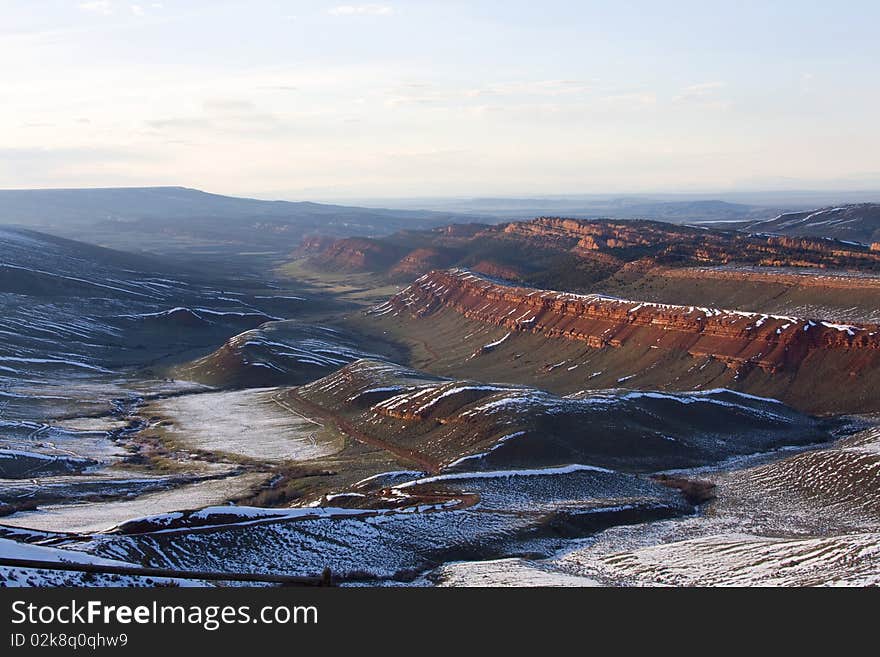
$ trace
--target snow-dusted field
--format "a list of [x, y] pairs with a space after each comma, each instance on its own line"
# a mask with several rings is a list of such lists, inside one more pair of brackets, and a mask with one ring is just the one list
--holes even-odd
[[540, 563], [517, 558], [510, 558], [477, 562], [461, 562], [446, 564], [431, 574], [431, 578], [438, 586], [455, 587], [581, 587], [600, 586], [599, 582], [591, 578], [567, 573], [542, 566]]
[[44, 454], [85, 458], [91, 458], [104, 462], [114, 461], [125, 452], [120, 447], [108, 439], [108, 428], [76, 430], [58, 424], [26, 421], [6, 420], [0, 418], [0, 448], [30, 452], [40, 452]]
[[107, 432], [124, 428], [128, 424], [127, 421], [107, 416], [101, 417], [87, 417], [59, 420], [52, 425], [70, 431], [81, 432]]
[[738, 534], [724, 534], [646, 547], [632, 552], [609, 555], [587, 565], [588, 570], [621, 583], [641, 585], [708, 586], [808, 586], [820, 585], [873, 586], [880, 585], [880, 533], [866, 533], [836, 536], [787, 539]]
[[[25, 568], [0, 566], [0, 587], [63, 586], [152, 586], [161, 585], [188, 586], [205, 585], [201, 583], [178, 579], [90, 574], [58, 570]], [[28, 544], [0, 538], [0, 557], [11, 559], [116, 566], [129, 566], [136, 565], [116, 560], [99, 558], [81, 552]]]
[[187, 448], [238, 455], [259, 460], [272, 461], [307, 460], [333, 454], [341, 448], [341, 442], [324, 437], [323, 425], [299, 413], [278, 397], [276, 388], [197, 394], [161, 400], [150, 407], [149, 411], [168, 419], [173, 423], [165, 428], [178, 443]]
[[193, 509], [222, 504], [231, 497], [244, 492], [265, 480], [268, 475], [261, 473], [250, 473], [242, 475], [198, 482], [166, 490], [145, 494], [132, 499], [121, 501], [47, 505], [36, 511], [21, 512], [2, 518], [0, 524], [46, 531], [81, 532], [97, 532], [105, 530], [132, 518], [175, 511], [181, 509]]
[[[653, 586], [812, 586], [817, 585], [880, 586], [880, 536], [876, 510], [879, 504], [877, 483], [879, 430], [871, 427], [828, 448], [800, 453], [781, 460], [743, 470], [716, 473], [719, 497], [705, 514], [643, 525], [619, 526], [599, 534], [594, 542], [568, 550], [551, 559], [540, 562], [540, 568], [556, 576], [580, 576], [594, 578], [605, 584]], [[457, 566], [450, 583], [480, 582], [481, 569]]]

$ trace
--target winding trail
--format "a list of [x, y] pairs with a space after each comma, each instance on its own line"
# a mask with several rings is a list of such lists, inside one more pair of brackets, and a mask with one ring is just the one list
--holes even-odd
[[423, 340], [422, 339], [421, 343], [425, 350], [431, 355], [432, 359], [425, 362], [425, 364], [428, 365], [440, 360], [441, 356], [436, 350], [431, 347], [427, 341]]
[[[299, 417], [305, 421], [315, 425], [322, 429], [326, 426], [301, 413], [292, 407], [280, 398], [282, 393], [277, 394], [272, 396], [272, 401], [285, 410], [294, 415]], [[317, 432], [314, 431], [308, 434], [308, 440], [312, 446], [317, 446]]]

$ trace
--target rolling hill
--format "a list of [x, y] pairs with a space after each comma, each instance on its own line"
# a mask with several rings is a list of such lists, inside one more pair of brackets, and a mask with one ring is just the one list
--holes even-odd
[[344, 238], [333, 242], [319, 241], [304, 245], [300, 253], [314, 270], [333, 272], [370, 272], [385, 280], [407, 281], [438, 266], [461, 266], [490, 275], [547, 287], [576, 291], [591, 290], [594, 285], [616, 274], [628, 275], [659, 267], [716, 266], [789, 267], [880, 272], [880, 253], [871, 251], [867, 246], [827, 240], [755, 234], [644, 221], [583, 220], [543, 217], [532, 220], [490, 226], [481, 224], [453, 225], [425, 231], [405, 231], [376, 239]]
[[[190, 569], [243, 570], [271, 561], [274, 573], [311, 574], [329, 565], [342, 580], [373, 582], [410, 581], [450, 561], [490, 559], [524, 554], [551, 556], [573, 539], [593, 536], [611, 527], [692, 516], [696, 507], [667, 479], [648, 476], [659, 468], [716, 464], [730, 458], [781, 447], [826, 442], [839, 422], [813, 419], [771, 400], [755, 399], [727, 391], [660, 395], [614, 390], [563, 397], [532, 388], [442, 378], [383, 361], [358, 360], [308, 385], [269, 393], [286, 409], [344, 433], [348, 442], [395, 457], [398, 468], [376, 461], [377, 471], [357, 479], [357, 472], [341, 473], [352, 445], [311, 462], [324, 472], [300, 475], [300, 488], [309, 480], [314, 488], [291, 509], [220, 506], [153, 514], [127, 521], [107, 531], [71, 537], [43, 531], [33, 537], [87, 553], [139, 563]], [[358, 463], [362, 469], [370, 452], [360, 451]], [[408, 469], [414, 464], [431, 464], [429, 471]], [[290, 480], [276, 477], [277, 485], [290, 485]]]
[[46, 232], [125, 250], [154, 252], [164, 254], [233, 252], [262, 250], [284, 253], [295, 248], [304, 236], [318, 232], [331, 236], [384, 235], [397, 230], [432, 227], [458, 220], [460, 216], [446, 212], [374, 209], [306, 202], [268, 201], [219, 195], [182, 187], [30, 190], [0, 190], [0, 223], [34, 228]]
[[290, 300], [270, 289], [259, 295], [261, 282], [217, 271], [211, 279], [155, 258], [137, 256], [23, 229], [0, 228], [0, 293], [4, 310], [0, 325], [4, 338], [0, 345], [0, 376], [7, 386], [17, 386], [34, 377], [44, 380], [79, 374], [104, 374], [156, 362], [167, 356], [221, 343], [230, 335], [257, 326], [291, 310]]
[[361, 320], [366, 330], [381, 331], [411, 344], [418, 366], [441, 373], [479, 373], [480, 378], [537, 385], [565, 393], [621, 385], [639, 389], [696, 390], [723, 387], [782, 400], [810, 412], [867, 412], [880, 410], [875, 393], [880, 362], [880, 325], [840, 323], [773, 314], [627, 300], [595, 294], [583, 295], [518, 286], [463, 270], [431, 271], [388, 301], [369, 310]]
[[[880, 366], [880, 253], [849, 241], [725, 231], [644, 221], [585, 221], [547, 217], [497, 226], [468, 223], [368, 237], [308, 238], [296, 250], [314, 279], [271, 280], [229, 262], [262, 239], [240, 233], [194, 249], [193, 259], [213, 252], [215, 261], [183, 264], [157, 256], [133, 255], [20, 228], [0, 229], [0, 294], [4, 310], [0, 356], [0, 540], [49, 544], [87, 560], [107, 558], [144, 566], [313, 575], [328, 567], [349, 583], [471, 582], [496, 575], [538, 583], [801, 583], [874, 581], [877, 501], [877, 445], [871, 417], [838, 417], [843, 413], [876, 413]], [[194, 244], [196, 219], [165, 234], [183, 254]], [[111, 225], [146, 227], [161, 218], [112, 218]], [[8, 568], [0, 573], [14, 584], [34, 575]], [[265, 239], [273, 254], [286, 243]]]
[[749, 224], [749, 230], [800, 237], [816, 237], [850, 241], [862, 244], [880, 243], [880, 203], [861, 203], [816, 209], [807, 211], [785, 213], [771, 219], [756, 222]]

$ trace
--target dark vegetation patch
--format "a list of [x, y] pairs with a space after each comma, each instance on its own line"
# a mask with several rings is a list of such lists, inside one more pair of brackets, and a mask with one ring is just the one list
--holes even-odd
[[693, 479], [677, 476], [661, 474], [653, 476], [653, 479], [662, 485], [679, 490], [689, 503], [698, 506], [706, 503], [715, 499], [716, 495], [716, 484], [706, 480], [698, 479]]

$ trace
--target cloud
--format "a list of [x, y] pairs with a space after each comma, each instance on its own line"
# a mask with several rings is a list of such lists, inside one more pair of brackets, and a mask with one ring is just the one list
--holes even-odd
[[154, 131], [152, 135], [171, 132], [180, 133], [211, 132], [213, 133], [259, 135], [271, 134], [282, 127], [281, 118], [273, 114], [257, 111], [255, 106], [248, 101], [228, 100], [214, 100], [203, 103], [204, 112], [200, 114], [149, 119], [143, 122], [146, 126]]
[[600, 99], [606, 103], [634, 108], [646, 107], [656, 105], [657, 101], [656, 94], [649, 92], [634, 92], [632, 93], [625, 93], [606, 96]]
[[135, 3], [129, 4], [129, 11], [135, 16], [140, 17], [147, 16], [148, 13], [160, 11], [164, 9], [164, 5], [161, 3], [154, 3], [156, 2], [148, 4], [150, 5]]
[[391, 108], [410, 106], [445, 105], [451, 100], [447, 96], [440, 94], [401, 94], [391, 97], [385, 101], [385, 106]]
[[469, 90], [466, 94], [471, 97], [508, 95], [537, 95], [554, 96], [583, 93], [591, 90], [593, 85], [581, 80], [540, 80], [536, 81], [519, 81], [491, 84], [480, 88]]
[[397, 86], [394, 90], [386, 92], [387, 98], [384, 106], [391, 108], [407, 106], [437, 106], [453, 104], [460, 101], [463, 95], [455, 91], [438, 87], [429, 83], [419, 82], [407, 82]]
[[800, 87], [801, 93], [807, 94], [813, 90], [813, 81], [815, 76], [809, 72], [802, 72], [800, 78]]
[[[489, 84], [469, 89], [442, 87], [422, 82], [412, 82], [401, 84], [386, 94], [390, 97], [384, 102], [387, 107], [418, 106], [430, 106], [467, 107], [484, 111], [491, 107], [493, 111], [501, 108], [501, 102], [515, 107], [530, 103], [534, 103], [536, 99], [554, 99], [564, 96], [572, 97], [592, 91], [592, 86], [584, 80], [523, 80]], [[474, 102], [481, 102], [479, 106], [473, 107]]]
[[365, 4], [363, 5], [342, 5], [334, 7], [328, 10], [328, 13], [335, 16], [354, 16], [358, 15], [387, 16], [394, 14], [394, 8], [388, 5], [376, 4]]
[[113, 13], [114, 9], [113, 3], [109, 0], [92, 0], [79, 3], [78, 7], [80, 10], [103, 15], [109, 15]]
[[[112, 0], [90, 0], [78, 3], [78, 8], [83, 11], [106, 16], [115, 14], [117, 9], [117, 3]], [[141, 17], [146, 15], [148, 10], [147, 5], [138, 3], [129, 3], [128, 10], [135, 16]], [[153, 10], [161, 10], [163, 7], [162, 3], [150, 3], [148, 7]]]
[[155, 119], [147, 120], [145, 123], [149, 126], [158, 130], [171, 129], [200, 129], [209, 128], [213, 125], [211, 121], [205, 118], [191, 117], [172, 117], [174, 118]]
[[690, 85], [682, 89], [681, 93], [673, 98], [673, 102], [678, 102], [704, 101], [712, 96], [720, 89], [724, 88], [726, 84], [720, 81], [711, 81]]
[[203, 106], [207, 111], [220, 112], [250, 112], [256, 109], [252, 102], [246, 100], [232, 99], [211, 99], [204, 102]]
[[92, 147], [69, 147], [67, 148], [0, 148], [0, 176], [17, 184], [27, 186], [55, 186], [73, 184], [89, 184], [91, 172], [98, 170], [147, 161], [154, 158], [150, 155], [129, 149]]

